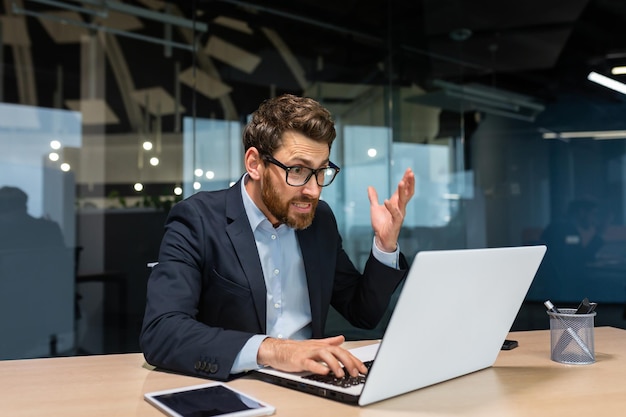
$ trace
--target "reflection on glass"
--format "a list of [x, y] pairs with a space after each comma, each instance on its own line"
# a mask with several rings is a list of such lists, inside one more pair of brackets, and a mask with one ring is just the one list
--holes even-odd
[[[0, 359], [27, 358], [71, 352], [75, 344], [74, 323], [74, 265], [75, 229], [74, 200], [75, 178], [67, 162], [59, 163], [61, 151], [81, 148], [80, 114], [70, 111], [0, 103], [0, 202], [0, 303], [4, 311], [20, 311], [18, 321], [13, 314], [2, 314], [0, 318], [0, 334], [5, 335], [0, 347]], [[60, 151], [51, 159], [50, 148]], [[51, 134], [60, 140], [49, 141]]]
[[184, 196], [188, 196], [201, 189], [206, 191], [227, 188], [231, 182], [235, 182], [243, 173], [241, 134], [241, 124], [236, 121], [232, 121], [212, 119], [195, 119], [195, 133], [193, 118], [185, 118], [183, 125], [184, 129], [183, 138], [183, 164]]

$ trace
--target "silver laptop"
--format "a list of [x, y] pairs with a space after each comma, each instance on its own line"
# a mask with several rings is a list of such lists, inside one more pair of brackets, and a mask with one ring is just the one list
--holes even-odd
[[339, 380], [328, 383], [309, 373], [288, 373], [266, 368], [256, 371], [256, 375], [262, 380], [339, 401], [363, 406], [480, 370], [493, 365], [518, 312], [545, 253], [545, 245], [503, 248], [424, 251], [417, 254], [409, 273], [381, 342], [351, 351], [364, 362], [372, 361], [368, 376], [359, 379]]

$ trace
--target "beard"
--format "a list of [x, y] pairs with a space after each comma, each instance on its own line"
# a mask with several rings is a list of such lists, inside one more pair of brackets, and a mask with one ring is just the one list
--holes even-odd
[[[263, 175], [263, 184], [261, 192], [262, 201], [270, 213], [280, 222], [294, 229], [299, 230], [305, 229], [311, 225], [313, 220], [318, 201], [317, 199], [302, 198], [285, 201], [281, 200], [280, 194], [274, 186], [273, 181], [268, 170]], [[311, 203], [311, 211], [308, 213], [292, 213], [290, 216], [289, 209], [292, 202], [307, 203]]]

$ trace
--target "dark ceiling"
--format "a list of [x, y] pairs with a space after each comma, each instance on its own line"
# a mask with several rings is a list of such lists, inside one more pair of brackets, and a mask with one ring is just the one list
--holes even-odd
[[537, 0], [515, 1], [487, 0], [431, 0], [411, 1], [393, 0], [339, 1], [335, 0], [263, 1], [196, 0], [195, 6], [204, 13], [201, 19], [209, 22], [217, 16], [229, 16], [246, 21], [253, 27], [269, 26], [278, 31], [303, 61], [309, 60], [311, 68], [319, 55], [329, 64], [329, 70], [310, 76], [325, 81], [388, 82], [385, 73], [376, 73], [376, 62], [390, 62], [396, 83], [407, 85], [414, 83], [427, 88], [434, 78], [462, 83], [476, 81], [549, 100], [559, 91], [580, 87], [590, 69], [605, 70], [620, 54], [626, 56], [626, 2], [622, 0]]
[[[626, 0], [528, 0], [524, 1], [480, 0], [298, 0], [250, 1], [228, 0], [186, 0], [173, 3], [174, 12], [201, 23], [208, 23], [209, 31], [197, 35], [202, 48], [213, 35], [261, 58], [253, 72], [246, 72], [218, 60], [213, 60], [213, 65], [222, 81], [232, 88], [228, 95], [239, 118], [249, 113], [271, 92], [302, 92], [302, 85], [263, 30], [272, 29], [293, 54], [308, 83], [344, 83], [364, 85], [399, 86], [417, 85], [428, 91], [436, 80], [462, 84], [476, 83], [530, 96], [546, 104], [564, 94], [578, 94], [595, 101], [622, 102], [622, 96], [586, 81], [586, 75], [591, 69], [607, 73], [609, 67], [626, 58]], [[50, 106], [54, 95], [57, 67], [64, 66], [64, 98], [80, 98], [80, 59], [76, 45], [58, 45], [51, 40], [39, 20], [28, 18], [28, 30], [33, 41], [32, 51], [41, 95], [40, 105]], [[202, 62], [200, 57], [183, 50], [174, 50], [170, 56], [164, 56], [163, 46], [150, 44], [137, 40], [118, 37], [137, 89], [161, 85], [173, 95], [174, 60], [184, 69]], [[195, 104], [200, 116], [224, 117], [224, 101], [194, 93], [185, 86], [180, 93], [189, 115]], [[4, 51], [5, 101], [19, 101], [12, 78], [13, 55], [6, 45]], [[143, 18], [140, 35], [163, 37], [163, 25]], [[106, 94], [110, 107], [123, 108], [121, 95], [115, 95], [114, 79], [108, 74]], [[22, 5], [41, 14], [56, 8], [39, 0], [21, 0]], [[160, 11], [165, 3], [157, 0], [128, 0], [125, 4]], [[246, 24], [252, 31], [245, 33], [215, 22], [221, 18], [229, 18]], [[65, 0], [57, 2], [83, 7], [83, 2]], [[186, 42], [182, 33], [174, 32], [174, 41]], [[128, 129], [128, 124], [123, 121], [113, 131]], [[172, 121], [164, 118], [165, 130]]]

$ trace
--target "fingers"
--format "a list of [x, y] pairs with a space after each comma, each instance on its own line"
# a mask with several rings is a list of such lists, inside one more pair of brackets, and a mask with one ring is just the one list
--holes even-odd
[[[402, 211], [415, 193], [415, 175], [411, 168], [407, 168], [398, 184], [398, 188], [389, 200], [394, 200], [397, 199]], [[367, 187], [367, 196], [370, 201], [370, 206], [378, 206], [378, 194], [375, 188], [370, 186], [371, 187]], [[385, 200], [385, 205], [388, 200]]]
[[268, 338], [264, 340], [260, 347], [257, 360], [259, 364], [268, 365], [276, 369], [292, 372], [308, 371], [319, 374], [326, 374], [331, 370], [339, 377], [345, 376], [346, 371], [353, 376], [367, 373], [367, 369], [361, 361], [340, 346], [345, 340], [343, 335], [324, 339], [303, 341], [283, 340]]
[[404, 208], [414, 194], [415, 186], [415, 176], [412, 170], [409, 167], [405, 172], [403, 177], [401, 181], [399, 182], [397, 191], [400, 205]]
[[316, 374], [325, 375], [332, 371], [337, 375], [339, 371], [335, 368], [333, 371], [329, 366], [323, 362], [318, 361], [311, 359], [306, 359], [303, 368], [303, 370]]
[[385, 199], [384, 204], [386, 208], [389, 212], [395, 222], [399, 222], [401, 223], [403, 221], [405, 212], [404, 207], [402, 207], [398, 204], [396, 204], [391, 200], [386, 200]]
[[[408, 167], [398, 185], [397, 189], [394, 193], [388, 200], [385, 200], [384, 205], [387, 206], [387, 201], [396, 201], [402, 212], [406, 207], [406, 206], [415, 193], [415, 176], [413, 171]], [[375, 188], [370, 186], [368, 189], [368, 196], [371, 206], [378, 206], [378, 196]]]
[[[323, 365], [318, 362], [314, 361], [310, 364], [310, 372], [327, 374], [329, 368], [333, 373], [339, 377], [345, 376], [346, 370], [352, 376], [357, 376], [361, 373], [365, 374], [368, 370], [362, 362], [348, 351], [339, 346], [345, 342], [344, 336], [340, 335], [333, 337], [322, 339], [318, 342], [326, 343], [330, 345], [328, 349], [324, 349], [319, 352], [320, 359], [327, 365]], [[320, 365], [326, 369], [319, 368], [319, 365]]]
[[367, 373], [367, 369], [361, 361], [346, 350], [338, 347], [337, 350], [328, 350], [321, 352], [320, 357], [337, 377], [342, 377], [346, 376], [346, 371], [350, 376], [357, 377], [360, 373], [364, 374]]
[[368, 197], [370, 202], [370, 206], [378, 206], [378, 197], [377, 192], [374, 187], [370, 186], [369, 186], [367, 190], [368, 190]]
[[342, 335], [337, 335], [339, 336], [329, 337], [324, 339], [320, 339], [321, 342], [326, 342], [330, 344], [335, 346], [339, 346], [345, 342], [345, 337]]

